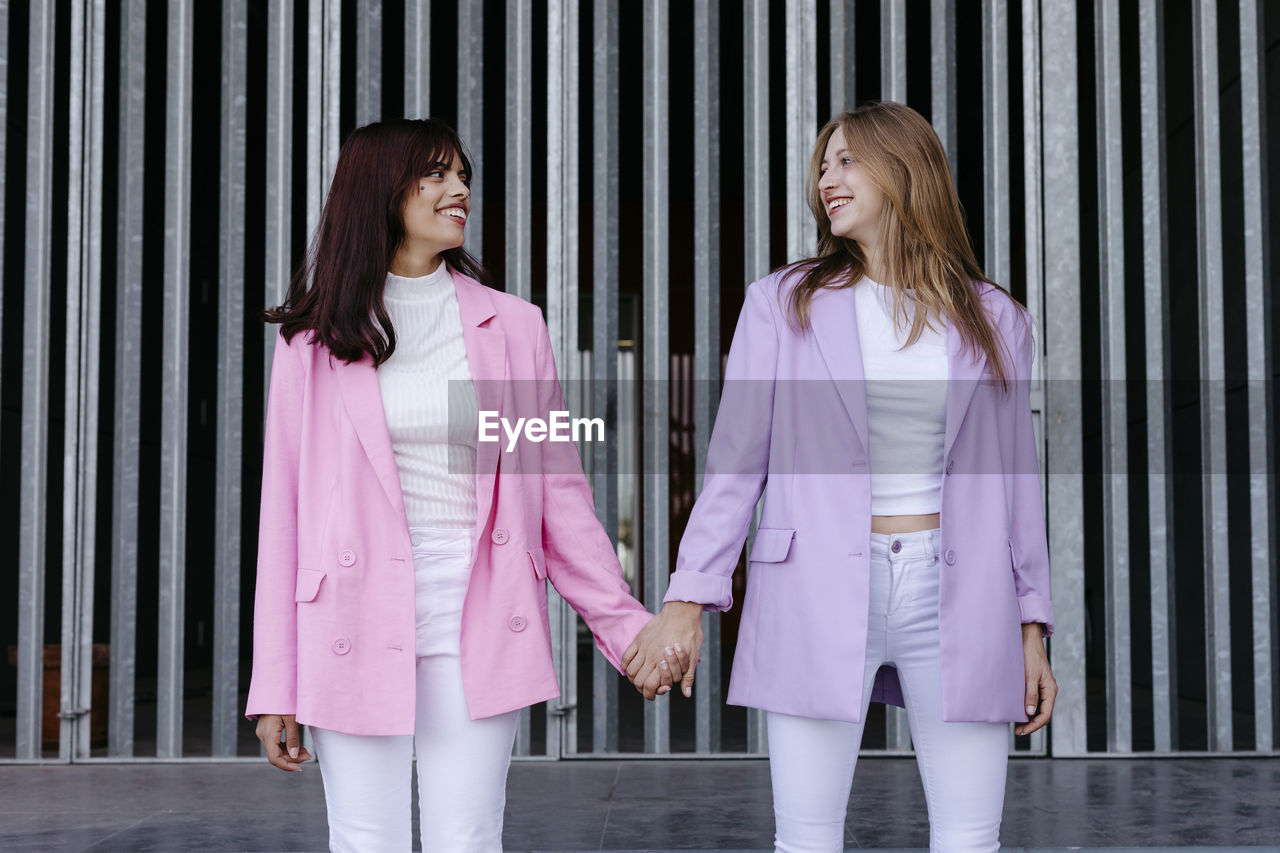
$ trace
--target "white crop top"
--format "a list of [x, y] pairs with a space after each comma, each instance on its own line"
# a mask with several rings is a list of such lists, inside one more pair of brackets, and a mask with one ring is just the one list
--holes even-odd
[[398, 340], [394, 353], [377, 371], [387, 425], [396, 460], [409, 525], [442, 528], [466, 528], [476, 525], [475, 476], [477, 403], [463, 341], [460, 311], [452, 279], [444, 262], [427, 276], [409, 278], [388, 274], [383, 299]]
[[948, 372], [946, 327], [934, 319], [934, 329], [926, 326], [917, 342], [902, 350], [909, 332], [912, 307], [909, 290], [907, 294], [908, 325], [895, 328], [891, 289], [864, 277], [853, 286], [858, 331], [865, 377], [869, 438], [872, 515], [910, 515], [940, 512]]

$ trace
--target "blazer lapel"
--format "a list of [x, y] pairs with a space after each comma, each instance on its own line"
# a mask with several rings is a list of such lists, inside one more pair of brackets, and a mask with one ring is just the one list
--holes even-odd
[[869, 452], [865, 376], [857, 327], [857, 318], [852, 288], [846, 287], [838, 290], [820, 291], [816, 296], [810, 313], [812, 328], [820, 352], [840, 396], [864, 452]]
[[965, 354], [962, 336], [953, 323], [948, 323], [947, 332], [948, 375], [945, 426], [944, 459], [949, 457], [950, 451], [981, 376], [986, 360], [981, 348], [974, 359]]
[[[487, 287], [451, 269], [462, 322], [464, 343], [470, 372], [476, 389], [477, 406], [480, 411], [496, 411], [501, 415], [506, 375], [506, 340], [503, 331], [487, 326], [496, 313], [492, 297]], [[477, 539], [488, 518], [494, 498], [500, 442], [477, 442], [476, 470]]]
[[403, 500], [396, 461], [387, 426], [377, 374], [370, 357], [366, 353], [360, 361], [348, 364], [334, 358], [334, 367], [348, 416], [386, 494], [393, 507], [400, 512], [404, 511]]

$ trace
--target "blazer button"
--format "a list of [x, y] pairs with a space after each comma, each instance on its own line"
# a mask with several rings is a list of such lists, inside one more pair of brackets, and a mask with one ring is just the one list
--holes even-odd
[[945, 551], [944, 556], [945, 562], [949, 565], [954, 565], [956, 560], [956, 555], [954, 550], [949, 548]]
[[500, 545], [505, 544], [509, 538], [509, 532], [504, 528], [498, 527], [500, 528], [495, 528], [491, 535], [491, 538], [494, 543]]
[[356, 558], [354, 551], [348, 549], [342, 551], [339, 556], [339, 564], [345, 567], [349, 567], [355, 564]]
[[348, 639], [344, 637], [340, 637], [335, 639], [332, 646], [334, 652], [339, 655], [346, 655], [350, 650], [350, 643]]
[[523, 617], [517, 616], [513, 616], [509, 621], [509, 628], [515, 632], [522, 632], [526, 627], [526, 621]]

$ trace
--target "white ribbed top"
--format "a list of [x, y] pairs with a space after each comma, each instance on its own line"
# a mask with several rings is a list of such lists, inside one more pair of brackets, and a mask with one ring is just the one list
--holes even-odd
[[454, 285], [444, 262], [426, 276], [411, 278], [388, 274], [383, 298], [397, 337], [396, 351], [377, 371], [389, 434], [395, 455], [409, 526], [441, 528], [464, 528], [476, 525], [475, 476], [477, 405], [462, 334], [462, 323]]
[[[935, 322], [936, 330], [926, 326], [917, 342], [902, 350], [910, 328], [896, 328], [892, 316], [892, 290], [864, 277], [854, 287], [858, 331], [865, 376], [869, 437], [872, 515], [910, 515], [940, 512], [948, 371], [946, 326]], [[912, 306], [908, 290], [907, 308], [910, 313]]]

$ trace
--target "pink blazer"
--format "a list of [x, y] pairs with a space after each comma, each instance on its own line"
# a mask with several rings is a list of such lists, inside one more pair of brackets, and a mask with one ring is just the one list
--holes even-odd
[[[765, 495], [762, 518], [749, 558], [749, 575], [727, 702], [808, 717], [849, 721], [860, 719], [869, 604], [870, 487], [866, 399], [853, 289], [819, 291], [812, 302], [812, 333], [801, 335], [787, 324], [784, 308], [789, 280], [776, 273], [750, 286], [731, 346], [722, 401], [711, 440], [703, 487], [683, 536], [666, 599], [699, 602], [722, 611], [732, 605], [731, 580], [761, 490]], [[1041, 622], [1052, 631], [1047, 542], [1029, 398], [1032, 352], [1029, 317], [1003, 291], [982, 283], [981, 297], [1012, 357], [1011, 395], [1003, 395], [983, 356], [966, 354], [954, 328], [948, 331], [948, 367], [941, 518], [940, 633], [945, 721], [1026, 721], [1020, 623]], [[873, 692], [875, 700], [903, 704], [895, 671], [882, 668]]]
[[[303, 333], [289, 343], [277, 338], [267, 413], [254, 623], [253, 669], [246, 714], [296, 714], [299, 722], [348, 733], [376, 735], [412, 735], [415, 718], [414, 564], [398, 474], [372, 359], [346, 365]], [[630, 594], [612, 544], [598, 522], [574, 445], [524, 442], [508, 454], [505, 442], [479, 444], [476, 483], [477, 517], [473, 567], [462, 614], [461, 659], [465, 696], [472, 719], [500, 714], [560, 695], [552, 660], [545, 584], [547, 580], [586, 620], [606, 658], [619, 669], [621, 654], [651, 616]], [[538, 307], [453, 272], [467, 356], [480, 410], [498, 410], [506, 419], [564, 408], [546, 328]]]

